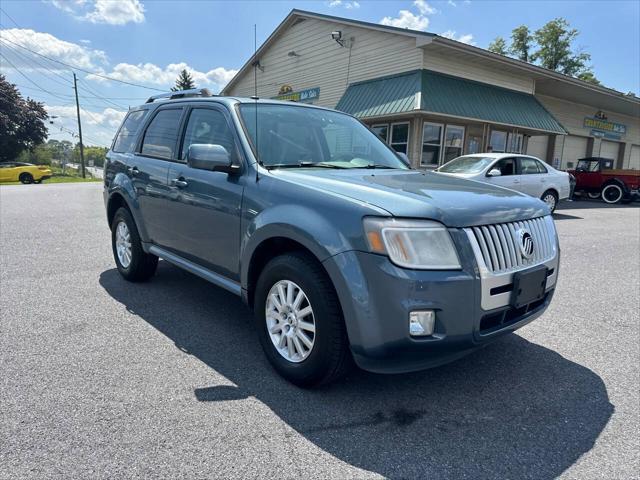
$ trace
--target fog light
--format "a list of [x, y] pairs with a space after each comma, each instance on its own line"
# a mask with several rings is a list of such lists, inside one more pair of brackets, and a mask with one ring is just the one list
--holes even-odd
[[410, 312], [410, 320], [409, 331], [411, 336], [428, 336], [433, 334], [435, 321], [435, 312], [432, 310], [425, 310], [423, 311], [414, 311]]

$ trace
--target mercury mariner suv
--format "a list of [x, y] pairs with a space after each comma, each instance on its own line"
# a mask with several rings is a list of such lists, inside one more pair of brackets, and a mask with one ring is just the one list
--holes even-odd
[[128, 112], [109, 152], [105, 166], [104, 196], [116, 267], [127, 281], [145, 281], [154, 275], [159, 257], [239, 296], [255, 311], [255, 327], [268, 360], [283, 377], [303, 387], [327, 383], [342, 375], [353, 361], [367, 371], [392, 373], [420, 370], [455, 360], [524, 325], [541, 315], [552, 299], [559, 269], [559, 242], [549, 208], [542, 201], [511, 190], [479, 182], [411, 169], [404, 155], [396, 153], [354, 117], [332, 110], [289, 102], [212, 96], [206, 89], [158, 95]]

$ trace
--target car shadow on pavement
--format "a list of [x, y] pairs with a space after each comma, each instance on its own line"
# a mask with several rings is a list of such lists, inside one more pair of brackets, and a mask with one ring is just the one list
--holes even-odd
[[[148, 283], [132, 284], [123, 280], [115, 269], [102, 272], [99, 282], [110, 296], [174, 342], [177, 348], [194, 356], [236, 385], [193, 385], [194, 401], [213, 406], [219, 402], [255, 397], [306, 439], [343, 462], [391, 478], [555, 478], [591, 449], [613, 413], [603, 381], [592, 371], [518, 335], [509, 335], [476, 353], [449, 365], [418, 373], [387, 376], [355, 370], [345, 379], [333, 385], [315, 390], [300, 389], [283, 380], [271, 368], [264, 357], [254, 331], [252, 314], [237, 297], [161, 261], [156, 276]], [[287, 441], [293, 443], [300, 440], [289, 437]]]

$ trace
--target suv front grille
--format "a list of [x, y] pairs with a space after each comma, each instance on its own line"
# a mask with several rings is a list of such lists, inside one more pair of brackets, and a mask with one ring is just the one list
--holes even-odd
[[[541, 217], [534, 219], [507, 223], [473, 227], [464, 229], [475, 250], [480, 253], [481, 258], [477, 258], [478, 262], [483, 262], [487, 270], [493, 273], [501, 273], [518, 270], [550, 260], [556, 254], [556, 244], [555, 229], [553, 225], [553, 220], [549, 217]], [[529, 259], [522, 253], [520, 231], [529, 232], [533, 243], [533, 252]]]

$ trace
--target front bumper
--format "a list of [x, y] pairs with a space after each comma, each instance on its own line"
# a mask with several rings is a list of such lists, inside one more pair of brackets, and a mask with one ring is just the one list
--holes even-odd
[[[530, 322], [542, 314], [552, 299], [558, 271], [556, 254], [553, 278], [548, 277], [548, 287], [544, 298], [519, 310], [509, 307], [508, 295], [503, 291], [499, 294], [507, 303], [487, 310], [482, 307], [483, 283], [473, 250], [463, 231], [451, 232], [461, 257], [462, 271], [425, 271], [400, 268], [391, 263], [387, 257], [359, 251], [345, 252], [325, 260], [324, 264], [336, 287], [342, 306], [352, 352], [356, 363], [365, 370], [382, 373], [398, 373], [426, 369], [450, 362], [484, 346], [493, 340]], [[433, 336], [412, 338], [409, 333], [409, 311], [431, 309], [436, 311], [436, 322]], [[501, 303], [491, 302], [493, 306]]]

